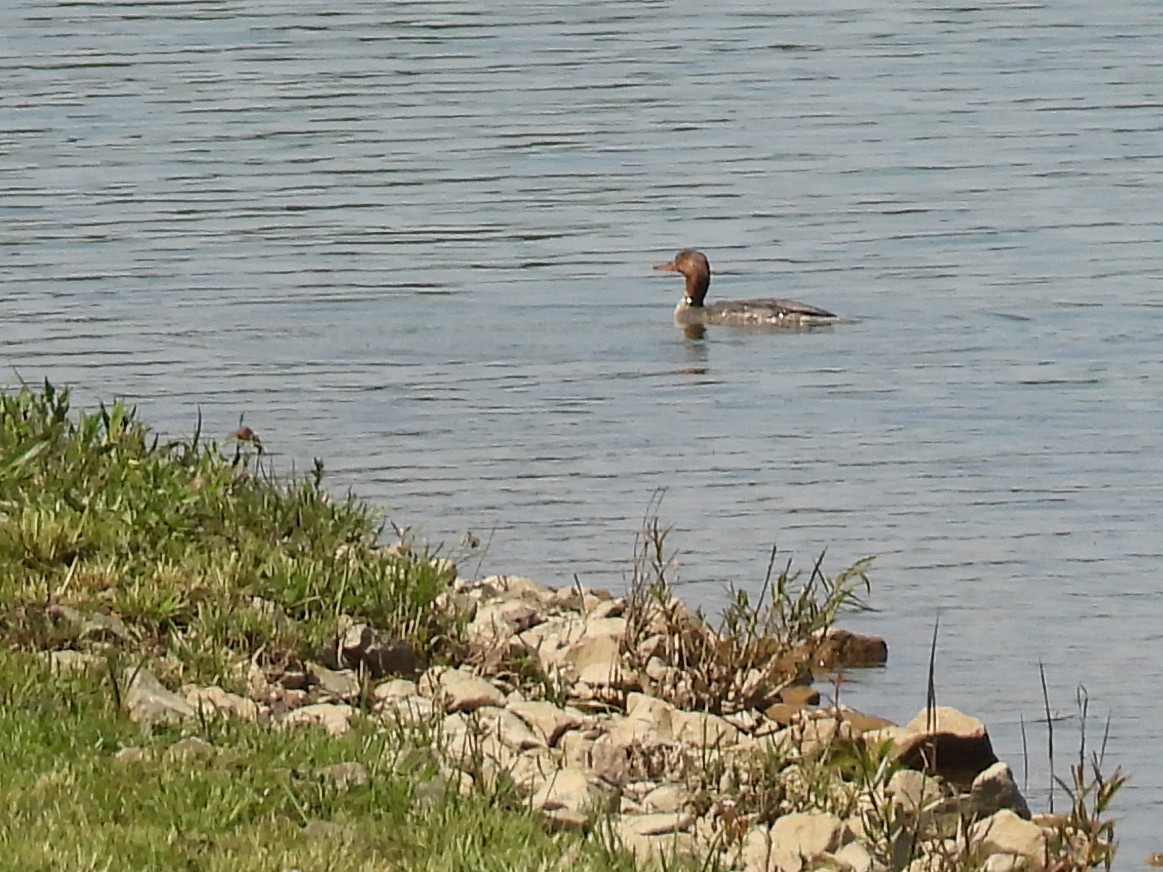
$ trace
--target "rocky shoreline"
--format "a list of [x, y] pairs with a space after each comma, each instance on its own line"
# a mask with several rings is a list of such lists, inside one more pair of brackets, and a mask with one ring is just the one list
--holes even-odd
[[[368, 718], [431, 755], [439, 771], [428, 790], [504, 792], [554, 830], [579, 830], [614, 839], [641, 860], [712, 858], [719, 868], [764, 872], [798, 872], [802, 869], [909, 870], [1079, 868], [1095, 847], [1067, 816], [1032, 815], [1005, 764], [997, 760], [982, 723], [950, 708], [927, 709], [903, 727], [844, 707], [820, 706], [811, 673], [882, 664], [888, 651], [883, 640], [830, 629], [780, 656], [815, 670], [749, 671], [731, 676], [717, 697], [706, 685], [707, 665], [684, 661], [694, 650], [720, 651], [725, 640], [674, 598], [615, 597], [575, 585], [554, 591], [526, 578], [494, 576], [478, 582], [457, 580], [441, 603], [467, 620], [463, 663], [426, 668], [411, 647], [364, 624], [343, 621], [334, 648], [306, 668], [273, 674], [249, 663], [246, 695], [192, 685], [172, 694], [146, 670], [126, 671], [125, 704], [131, 718], [147, 724], [225, 715], [286, 728], [309, 725], [343, 735], [357, 718]], [[345, 789], [369, 778], [359, 763], [317, 774]], [[57, 669], [84, 667], [91, 655], [53, 652]], [[215, 753], [200, 739], [185, 739], [178, 753]], [[128, 747], [117, 756], [132, 762], [148, 752]]]

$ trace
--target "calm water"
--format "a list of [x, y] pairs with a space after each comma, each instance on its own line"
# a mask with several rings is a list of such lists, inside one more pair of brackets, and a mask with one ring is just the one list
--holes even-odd
[[[227, 434], [243, 413], [288, 470], [325, 457], [337, 488], [350, 487], [450, 546], [468, 529], [490, 544], [480, 571], [518, 571], [549, 582], [620, 587], [641, 513], [660, 487], [689, 600], [715, 608], [725, 582], [757, 586], [772, 542], [803, 563], [827, 546], [832, 570], [875, 553], [874, 613], [849, 623], [890, 639], [890, 667], [847, 686], [845, 701], [903, 720], [923, 706], [929, 637], [940, 614], [939, 699], [983, 717], [1001, 754], [1022, 777], [1021, 720], [1029, 724], [1031, 800], [1044, 807], [1047, 775], [1037, 662], [1045, 662], [1054, 706], [1069, 715], [1078, 683], [1092, 695], [1092, 735], [1112, 713], [1112, 757], [1135, 774], [1121, 801], [1124, 869], [1163, 846], [1155, 832], [1163, 803], [1160, 680], [1163, 461], [1156, 445], [1163, 426], [1163, 244], [1163, 14], [1155, 0], [1020, 2], [631, 3], [283, 2], [279, 0], [79, 3], [14, 0], [0, 36], [0, 247], [2, 379], [72, 383], [82, 403], [123, 396], [167, 434], [190, 433], [200, 408], [209, 433]], [[669, 321], [679, 282], [648, 269], [686, 245], [706, 249], [718, 271], [712, 296], [793, 295], [862, 320], [831, 332], [786, 336], [716, 330], [703, 341], [686, 341]], [[1062, 770], [1076, 748], [1074, 724], [1058, 731]]]

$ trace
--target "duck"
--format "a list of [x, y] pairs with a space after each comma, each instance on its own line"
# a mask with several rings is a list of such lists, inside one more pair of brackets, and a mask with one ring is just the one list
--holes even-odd
[[786, 299], [759, 299], [705, 303], [711, 279], [711, 267], [708, 259], [700, 250], [686, 249], [679, 252], [671, 262], [655, 265], [653, 270], [679, 273], [685, 277], [685, 293], [674, 311], [674, 320], [677, 326], [700, 328], [707, 325], [720, 325], [803, 329], [851, 322], [831, 312], [796, 300]]

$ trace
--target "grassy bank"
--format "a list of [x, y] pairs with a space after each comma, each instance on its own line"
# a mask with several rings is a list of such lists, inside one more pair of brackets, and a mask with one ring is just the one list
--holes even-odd
[[[455, 584], [456, 568], [413, 542], [383, 546], [378, 513], [359, 500], [328, 495], [319, 464], [303, 480], [281, 481], [269, 474], [258, 438], [245, 427], [221, 445], [200, 437], [163, 444], [120, 403], [89, 413], [71, 411], [67, 392], [49, 386], [0, 396], [0, 868], [265, 870], [380, 869], [630, 870], [636, 865], [600, 819], [566, 808], [557, 832], [505, 767], [489, 769], [484, 755], [457, 769], [437, 750], [450, 738], [439, 731], [454, 722], [480, 728], [485, 719], [407, 696], [429, 706], [431, 718], [410, 726], [384, 715], [392, 672], [418, 677], [428, 666], [463, 665], [519, 701], [582, 705], [594, 734], [626, 728], [629, 701], [721, 736], [747, 733], [734, 749], [707, 745], [693, 753], [667, 743], [667, 758], [634, 757], [635, 783], [653, 779], [684, 793], [680, 812], [707, 824], [682, 835], [700, 850], [670, 864], [707, 869], [745, 866], [741, 851], [793, 812], [827, 813], [861, 830], [870, 869], [971, 869], [985, 862], [976, 845], [957, 835], [987, 813], [967, 807], [955, 790], [917, 773], [920, 802], [902, 806], [904, 763], [889, 746], [861, 740], [858, 719], [838, 710], [796, 722], [811, 671], [837, 642], [822, 632], [868, 588], [864, 561], [837, 576], [771, 571], [756, 602], [736, 594], [716, 629], [671, 597], [666, 529], [649, 521], [634, 557], [628, 597], [616, 601], [581, 588], [550, 592], [522, 578], [531, 601]], [[1109, 861], [1113, 830], [1104, 814], [1120, 781], [1103, 780], [1098, 771], [1074, 785], [1075, 810], [1047, 832], [1047, 867], [1082, 870]], [[233, 697], [250, 717], [213, 717], [200, 707], [181, 718], [143, 718], [130, 700], [144, 672], [188, 697], [210, 688]], [[590, 684], [554, 669], [513, 634], [537, 620], [541, 629], [604, 626], [607, 634], [571, 640], [562, 657], [588, 656]], [[349, 731], [288, 726], [289, 718], [319, 700], [340, 700], [352, 714]], [[388, 640], [389, 660], [343, 661], [352, 628], [362, 640]], [[521, 761], [561, 759], [562, 749], [541, 746]], [[460, 738], [478, 754], [487, 737], [470, 731]], [[347, 687], [327, 696], [328, 681]]]
[[[301, 483], [279, 484], [260, 472], [255, 442], [220, 447], [198, 438], [163, 445], [121, 404], [92, 413], [71, 413], [67, 391], [46, 387], [0, 398], [0, 805], [0, 866], [27, 869], [381, 869], [387, 866], [426, 869], [554, 868], [559, 860], [583, 869], [629, 868], [624, 861], [580, 835], [547, 835], [529, 814], [492, 796], [462, 796], [445, 788], [432, 759], [401, 744], [392, 734], [357, 720], [350, 735], [335, 738], [317, 730], [277, 730], [235, 719], [144, 729], [126, 717], [118, 677], [124, 668], [145, 664], [172, 688], [199, 683], [244, 691], [253, 666], [272, 677], [314, 659], [335, 637], [338, 617], [365, 622], [407, 639], [433, 661], [454, 653], [459, 636], [457, 619], [432, 604], [450, 582], [448, 568], [411, 549], [384, 558], [376, 513], [355, 499], [334, 499], [321, 488], [321, 467]], [[75, 650], [97, 655], [100, 664], [73, 674], [54, 674], [42, 651]], [[327, 765], [355, 762], [367, 768], [366, 784], [337, 784], [327, 776]], [[175, 745], [191, 734], [212, 743], [213, 757]], [[141, 753], [117, 759], [125, 747]]]

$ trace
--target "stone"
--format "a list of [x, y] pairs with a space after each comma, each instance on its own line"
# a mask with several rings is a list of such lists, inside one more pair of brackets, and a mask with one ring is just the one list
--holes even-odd
[[547, 782], [560, 767], [554, 756], [547, 748], [534, 748], [520, 754], [507, 770], [515, 786], [524, 794], [532, 793], [537, 787]]
[[315, 777], [338, 791], [343, 792], [358, 787], [365, 786], [370, 783], [370, 775], [365, 765], [358, 762], [344, 762], [321, 767], [314, 770]]
[[186, 700], [165, 688], [153, 674], [145, 669], [126, 668], [121, 675], [124, 688], [123, 702], [131, 721], [146, 725], [173, 723], [195, 717], [196, 711]]
[[731, 746], [737, 743], [741, 735], [738, 729], [721, 717], [703, 712], [675, 712], [672, 716], [672, 724], [677, 720], [673, 730], [676, 740], [685, 744], [700, 747], [709, 747], [718, 748]]
[[403, 728], [416, 728], [431, 724], [436, 718], [437, 711], [435, 705], [431, 699], [417, 695], [406, 697], [389, 697], [376, 704], [375, 709], [382, 722]]
[[874, 866], [873, 858], [865, 846], [856, 841], [852, 841], [835, 851], [833, 855], [834, 860], [842, 867], [853, 872], [873, 872]]
[[654, 813], [676, 813], [687, 807], [692, 802], [692, 794], [688, 789], [678, 784], [669, 783], [661, 785], [646, 793], [642, 800], [643, 807], [648, 811]]
[[579, 728], [584, 722], [584, 716], [575, 709], [564, 709], [546, 701], [518, 701], [508, 703], [507, 709], [519, 718], [550, 747], [554, 747], [565, 732]]
[[884, 665], [887, 661], [888, 652], [885, 640], [879, 637], [862, 635], [830, 626], [822, 638], [812, 641], [812, 663], [813, 669], [830, 672], [847, 668], [865, 668]]
[[547, 604], [553, 601], [555, 596], [554, 591], [543, 585], [531, 579], [520, 576], [492, 576], [485, 579], [483, 584], [490, 586], [499, 592], [507, 594], [509, 598], [515, 598], [538, 604]]
[[497, 737], [502, 744], [511, 749], [521, 751], [546, 746], [545, 741], [539, 736], [522, 720], [507, 709], [483, 708], [479, 710], [482, 717], [482, 723], [487, 731]]
[[1035, 823], [1023, 819], [1016, 813], [1008, 809], [1004, 809], [987, 818], [979, 821], [971, 826], [969, 832], [970, 845], [991, 854], [1000, 853], [1017, 854], [1031, 859], [1036, 862], [1041, 862], [1046, 856], [1047, 837], [1045, 831]]
[[945, 798], [939, 781], [933, 776], [920, 771], [909, 769], [900, 769], [891, 776], [887, 785], [887, 792], [901, 809], [912, 812], [928, 806]]
[[818, 705], [821, 698], [819, 692], [809, 684], [792, 684], [781, 689], [778, 694], [780, 702], [800, 708]]
[[466, 630], [469, 641], [477, 645], [489, 645], [505, 640], [514, 635], [522, 633], [544, 622], [545, 619], [540, 612], [522, 601], [499, 601], [482, 606], [473, 621]]
[[988, 856], [981, 868], [983, 872], [1028, 872], [1032, 866], [1029, 858], [1014, 854], [1004, 853], [999, 853]]
[[614, 823], [621, 835], [630, 832], [643, 836], [652, 836], [673, 833], [687, 830], [693, 825], [695, 818], [694, 814], [683, 812], [676, 813], [656, 813], [633, 815], [620, 815]]
[[618, 793], [601, 788], [595, 783], [587, 771], [573, 768], [563, 768], [552, 774], [540, 788], [534, 792], [530, 800], [531, 807], [538, 811], [561, 809], [565, 809], [590, 815], [602, 812], [617, 811]]
[[344, 663], [353, 668], [362, 668], [373, 680], [389, 675], [416, 676], [423, 670], [423, 660], [407, 640], [396, 638], [387, 632], [358, 622], [348, 628], [344, 633], [339, 645]]
[[378, 701], [393, 699], [405, 699], [418, 696], [418, 688], [416, 683], [410, 680], [397, 678], [386, 681], [377, 685], [373, 691], [373, 697]]
[[591, 819], [588, 814], [568, 808], [540, 809], [540, 817], [545, 828], [550, 832], [582, 831], [589, 827]]
[[254, 701], [236, 694], [229, 693], [217, 686], [201, 688], [191, 688], [185, 695], [186, 702], [203, 717], [211, 717], [226, 715], [254, 722], [259, 719], [259, 707]]
[[968, 808], [975, 817], [987, 817], [1003, 809], [1009, 809], [1025, 820], [1031, 820], [1031, 812], [1015, 781], [1011, 769], [1003, 762], [998, 762], [980, 773], [973, 781], [969, 791]]
[[833, 814], [818, 812], [797, 812], [781, 816], [772, 824], [770, 834], [773, 858], [782, 869], [798, 868], [800, 861], [813, 859], [823, 854], [832, 852], [851, 839], [851, 834], [841, 820]]
[[623, 849], [634, 857], [637, 865], [653, 868], [655, 863], [661, 869], [672, 868], [676, 859], [688, 861], [695, 856], [695, 843], [692, 834], [677, 832], [650, 836], [642, 835], [631, 830], [626, 829], [617, 831]]
[[320, 726], [331, 735], [336, 736], [345, 735], [350, 729], [350, 722], [355, 714], [355, 709], [346, 704], [327, 704], [322, 703], [305, 706], [291, 711], [282, 717], [279, 723], [286, 727], [308, 725]]
[[939, 707], [931, 711], [923, 710], [904, 727], [890, 727], [864, 732], [863, 737], [866, 743], [877, 744], [889, 738], [893, 744], [893, 754], [906, 766], [936, 774], [960, 788], [967, 789], [976, 776], [998, 762], [985, 727], [980, 721], [949, 707]]
[[337, 700], [348, 701], [357, 699], [361, 693], [361, 686], [358, 676], [351, 670], [336, 671], [314, 663], [308, 663], [306, 668], [307, 672], [321, 697]]
[[419, 687], [421, 694], [442, 700], [446, 712], [470, 712], [482, 706], [502, 707], [505, 702], [504, 694], [488, 681], [465, 671], [439, 667], [427, 670], [420, 679]]

